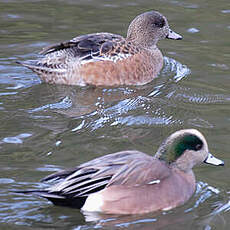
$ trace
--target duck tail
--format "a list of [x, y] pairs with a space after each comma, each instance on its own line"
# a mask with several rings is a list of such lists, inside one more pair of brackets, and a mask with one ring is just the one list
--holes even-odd
[[30, 69], [34, 72], [40, 75], [46, 73], [46, 72], [50, 72], [50, 68], [49, 68], [46, 66], [39, 64], [37, 60], [28, 60], [26, 61], [16, 61], [16, 63], [26, 67]]
[[[12, 192], [22, 194], [28, 194], [37, 195], [37, 196], [46, 198], [48, 196], [49, 192], [46, 190], [16, 190]], [[53, 197], [53, 194], [52, 195]]]
[[55, 205], [60, 206], [65, 206], [80, 209], [84, 204], [87, 197], [67, 197], [50, 192], [47, 190], [19, 190], [15, 191], [12, 192], [16, 193], [23, 194], [28, 194], [35, 195], [40, 197], [45, 198], [50, 201]]
[[36, 60], [29, 60], [25, 61], [16, 61], [16, 63], [24, 66], [31, 69], [37, 67], [38, 65]]
[[[37, 60], [28, 60], [26, 61], [16, 61], [16, 63], [24, 66], [30, 69], [38, 75], [44, 82], [51, 83], [62, 83], [64, 82], [63, 77], [64, 76], [66, 76], [66, 69], [54, 64], [50, 65], [52, 64], [48, 65], [47, 63], [42, 63]], [[54, 82], [54, 79], [56, 79], [56, 81]]]

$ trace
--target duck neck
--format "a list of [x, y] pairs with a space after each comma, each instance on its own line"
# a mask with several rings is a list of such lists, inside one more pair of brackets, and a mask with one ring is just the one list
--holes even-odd
[[157, 41], [149, 43], [147, 42], [143, 39], [143, 40], [135, 38], [137, 39], [135, 39], [129, 38], [125, 39], [129, 42], [130, 42], [136, 46], [136, 47], [141, 48], [155, 49], [157, 48], [156, 43], [157, 45]]
[[178, 161], [171, 163], [171, 167], [174, 168], [176, 168], [180, 170], [181, 171], [186, 172], [184, 173], [192, 172], [192, 166], [188, 164], [188, 162], [181, 161]]
[[144, 32], [142, 33], [138, 32], [138, 34], [132, 31], [133, 32], [130, 32], [128, 31], [126, 39], [127, 41], [132, 43], [136, 46], [138, 47], [151, 48], [156, 48], [156, 45], [158, 41], [159, 40], [155, 38], [149, 37], [149, 34], [147, 34]]

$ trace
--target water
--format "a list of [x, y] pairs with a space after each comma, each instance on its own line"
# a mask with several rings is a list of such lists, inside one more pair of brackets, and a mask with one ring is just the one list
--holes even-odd
[[[194, 0], [186, 1], [148, 0], [124, 1], [94, 0], [80, 1], [0, 0], [0, 126], [0, 228], [15, 229], [69, 229], [78, 230], [99, 228], [104, 229], [185, 229], [200, 229], [204, 230], [217, 229], [229, 229], [230, 220], [229, 179], [229, 165], [230, 101], [229, 60], [230, 6], [228, 1], [198, 1]], [[33, 189], [42, 187], [41, 178], [57, 170], [74, 166], [98, 156], [125, 149], [137, 149], [153, 155], [163, 139], [170, 133], [181, 128], [196, 128], [206, 135], [211, 153], [225, 161], [226, 167], [201, 166], [195, 169], [198, 183], [196, 193], [190, 201], [182, 206], [167, 212], [136, 216], [93, 215], [72, 209], [53, 206], [45, 200], [36, 197], [19, 195], [11, 192], [16, 189]], [[29, 70], [16, 64], [15, 61], [36, 58], [38, 53], [44, 46], [69, 39], [80, 34], [104, 31], [125, 35], [129, 21], [138, 14], [154, 8], [158, 10], [168, 17], [172, 29], [183, 35], [184, 39], [180, 41], [163, 40], [158, 44], [165, 57], [165, 65], [159, 77], [144, 86], [136, 87], [98, 88], [42, 84], [37, 76]]]

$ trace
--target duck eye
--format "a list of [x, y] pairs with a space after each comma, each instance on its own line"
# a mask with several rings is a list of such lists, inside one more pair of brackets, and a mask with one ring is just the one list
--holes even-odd
[[202, 148], [202, 145], [201, 144], [197, 144], [195, 147], [195, 150], [198, 151]]
[[161, 18], [157, 18], [159, 19], [155, 20], [154, 24], [153, 22], [154, 27], [157, 27], [162, 28], [165, 24], [165, 20]]

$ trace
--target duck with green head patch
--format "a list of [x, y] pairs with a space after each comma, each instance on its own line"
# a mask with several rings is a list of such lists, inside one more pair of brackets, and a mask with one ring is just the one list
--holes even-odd
[[103, 156], [82, 164], [76, 167], [58, 172], [44, 178], [43, 181], [56, 180], [57, 183], [45, 189], [41, 190], [21, 191], [23, 193], [32, 193], [48, 199], [57, 205], [68, 206], [77, 208], [81, 208], [82, 211], [101, 212], [109, 214], [139, 214], [161, 210], [169, 210], [185, 203], [191, 197], [195, 190], [195, 177], [192, 170], [194, 166], [203, 162], [219, 166], [224, 164], [224, 162], [212, 156], [209, 152], [207, 143], [203, 135], [198, 131], [194, 129], [187, 129], [178, 131], [172, 134], [162, 143], [154, 157], [148, 155], [142, 152], [134, 150], [123, 151]]

